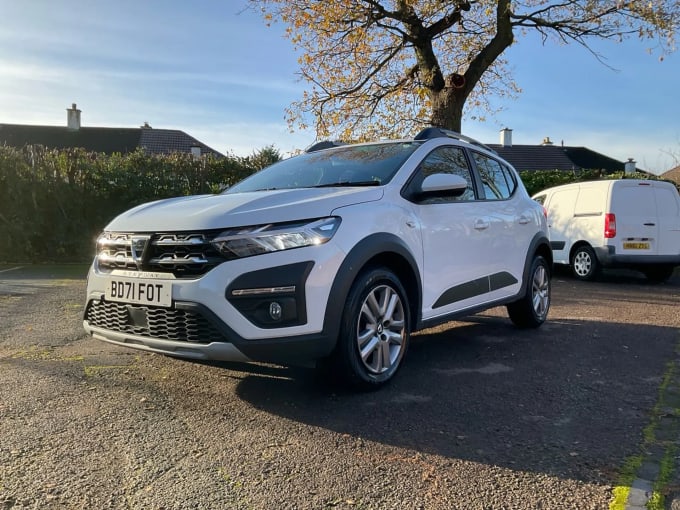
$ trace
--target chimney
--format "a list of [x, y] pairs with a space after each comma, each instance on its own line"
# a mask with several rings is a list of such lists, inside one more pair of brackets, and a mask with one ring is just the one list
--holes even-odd
[[507, 128], [503, 128], [500, 132], [500, 144], [505, 147], [512, 147], [512, 129]]
[[627, 174], [632, 174], [636, 172], [636, 163], [634, 159], [632, 158], [628, 158], [628, 161], [625, 163], [624, 168], [624, 173]]
[[67, 112], [67, 128], [70, 130], [79, 130], [81, 126], [81, 110], [77, 108], [76, 103], [72, 103], [72, 107], [66, 110]]
[[553, 144], [549, 137], [545, 137], [541, 145], [546, 146], [552, 146]]

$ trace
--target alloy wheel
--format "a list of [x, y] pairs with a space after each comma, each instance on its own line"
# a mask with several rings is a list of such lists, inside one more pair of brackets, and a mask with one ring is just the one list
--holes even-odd
[[373, 374], [380, 374], [385, 372], [398, 362], [405, 345], [404, 341], [405, 331], [405, 312], [403, 303], [397, 291], [388, 285], [380, 285], [371, 290], [362, 304], [358, 319], [356, 342], [362, 362], [368, 371]]
[[532, 283], [532, 299], [533, 307], [537, 317], [544, 318], [549, 310], [550, 300], [550, 278], [547, 270], [543, 265], [539, 265], [534, 273]]

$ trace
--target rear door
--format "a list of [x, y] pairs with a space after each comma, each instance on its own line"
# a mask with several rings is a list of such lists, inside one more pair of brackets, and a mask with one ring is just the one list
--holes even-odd
[[489, 264], [488, 271], [492, 282], [491, 297], [497, 299], [517, 294], [521, 282], [528, 249], [539, 228], [537, 224], [535, 202], [525, 199], [521, 193], [517, 193], [518, 185], [516, 176], [505, 164], [481, 152], [470, 150], [471, 157], [480, 179], [484, 197], [479, 206], [487, 219], [490, 244], [485, 248], [489, 252], [485, 257]]
[[680, 254], [680, 199], [676, 190], [670, 186], [659, 186], [654, 188], [656, 200], [659, 227], [658, 232], [659, 237], [658, 242], [658, 255], [676, 255]]
[[659, 251], [658, 241], [659, 237], [659, 226], [654, 187], [648, 182], [633, 181], [629, 182], [624, 181], [615, 182], [612, 190], [610, 210], [616, 215], [616, 222], [617, 234], [615, 238], [609, 240], [608, 245], [614, 245], [617, 254], [626, 255], [657, 255]]

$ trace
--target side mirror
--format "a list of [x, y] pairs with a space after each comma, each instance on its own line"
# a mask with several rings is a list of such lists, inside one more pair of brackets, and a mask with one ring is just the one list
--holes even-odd
[[468, 182], [462, 177], [454, 174], [438, 173], [427, 176], [423, 181], [420, 187], [419, 194], [422, 196], [452, 196], [457, 197], [462, 195], [468, 187]]

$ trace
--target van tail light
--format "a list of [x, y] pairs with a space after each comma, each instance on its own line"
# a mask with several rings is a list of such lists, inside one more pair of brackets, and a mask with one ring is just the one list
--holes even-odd
[[616, 237], [616, 221], [615, 214], [611, 213], [607, 213], [604, 217], [605, 221], [604, 226], [604, 237], [609, 239]]
[[541, 207], [543, 208], [543, 213], [546, 220], [548, 219], [548, 212], [545, 206]]

